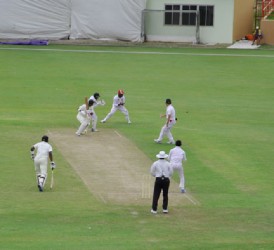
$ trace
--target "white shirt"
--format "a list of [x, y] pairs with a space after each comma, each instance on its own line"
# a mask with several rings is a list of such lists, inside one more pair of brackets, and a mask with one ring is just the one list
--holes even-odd
[[78, 108], [78, 111], [82, 113], [82, 115], [88, 115], [88, 113], [93, 112], [93, 106], [90, 106], [88, 110], [90, 111], [88, 112], [87, 113], [86, 104], [84, 104], [82, 105]]
[[96, 107], [98, 104], [99, 106], [99, 104], [93, 95], [88, 99], [91, 100], [94, 102], [93, 107]]
[[119, 107], [120, 105], [118, 104], [125, 104], [125, 98], [124, 94], [121, 98], [117, 95], [115, 95], [113, 101], [113, 107]]
[[93, 111], [94, 113], [94, 108], [100, 105], [103, 106], [105, 105], [105, 101], [103, 100], [99, 100], [94, 97], [94, 95], [92, 95], [89, 99], [89, 100], [93, 100], [93, 102], [94, 102], [92, 106], [93, 107]]
[[169, 162], [163, 159], [159, 159], [159, 160], [154, 162], [151, 167], [151, 169], [150, 171], [152, 176], [156, 177], [160, 177], [164, 176], [168, 178], [170, 178], [173, 172], [171, 165]]
[[49, 143], [42, 141], [38, 143], [37, 143], [34, 145], [33, 146], [37, 151], [35, 158], [38, 159], [43, 158], [47, 158], [49, 156], [49, 152], [52, 152], [52, 147]]
[[174, 147], [174, 148], [170, 150], [169, 154], [168, 159], [173, 166], [173, 164], [176, 165], [182, 165], [182, 161], [186, 161], [187, 160], [185, 151], [181, 148], [181, 147], [178, 146]]
[[170, 114], [170, 122], [173, 121], [175, 121], [176, 115], [174, 107], [171, 105], [171, 104], [167, 106], [166, 111], [166, 117], [167, 119]]

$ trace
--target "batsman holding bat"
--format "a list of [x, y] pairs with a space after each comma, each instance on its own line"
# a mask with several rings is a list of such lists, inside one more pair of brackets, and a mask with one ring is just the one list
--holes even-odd
[[80, 123], [80, 125], [76, 133], [77, 137], [78, 136], [82, 135], [87, 128], [90, 124], [91, 118], [94, 111], [93, 110], [93, 106], [94, 102], [93, 100], [89, 100], [89, 102], [86, 96], [85, 99], [85, 103], [78, 108], [78, 113], [76, 117], [77, 119]]
[[[53, 171], [56, 167], [56, 165], [53, 160], [52, 147], [48, 142], [48, 136], [44, 135], [42, 138], [41, 142], [39, 142], [33, 145], [30, 150], [32, 160], [34, 160], [34, 163], [37, 181], [38, 188], [40, 192], [43, 192], [47, 176], [48, 158], [49, 158], [51, 162], [50, 164]], [[36, 156], [35, 153], [35, 149], [36, 151]]]

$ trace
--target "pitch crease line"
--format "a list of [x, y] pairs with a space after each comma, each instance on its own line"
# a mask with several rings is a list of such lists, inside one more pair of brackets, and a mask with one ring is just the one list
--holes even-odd
[[191, 202], [195, 205], [198, 205], [200, 203], [193, 200], [195, 199], [191, 199], [189, 195], [185, 194], [185, 197]]
[[114, 131], [118, 136], [122, 138], [122, 135], [115, 130]]

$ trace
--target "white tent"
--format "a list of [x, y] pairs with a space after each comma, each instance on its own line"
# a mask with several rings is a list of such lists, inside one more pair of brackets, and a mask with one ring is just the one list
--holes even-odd
[[146, 0], [54, 0], [0, 0], [0, 39], [50, 39], [55, 40], [67, 38], [76, 39], [107, 39], [124, 40], [137, 42], [142, 40], [141, 34], [142, 12], [146, 5]]

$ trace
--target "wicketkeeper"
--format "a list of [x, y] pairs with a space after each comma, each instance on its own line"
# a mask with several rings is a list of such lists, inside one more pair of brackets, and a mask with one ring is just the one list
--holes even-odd
[[[40, 192], [43, 192], [47, 176], [48, 159], [50, 159], [50, 164], [53, 171], [56, 167], [56, 165], [53, 159], [52, 147], [48, 142], [48, 136], [44, 135], [41, 140], [41, 142], [39, 142], [33, 145], [30, 150], [32, 160], [34, 160], [34, 163], [37, 181], [38, 188]], [[36, 153], [35, 155], [35, 151], [36, 149]]]
[[131, 122], [129, 117], [129, 113], [125, 106], [125, 100], [124, 91], [121, 89], [119, 89], [117, 95], [114, 96], [113, 100], [113, 104], [111, 110], [103, 120], [101, 120], [101, 123], [105, 123], [109, 118], [113, 116], [114, 113], [118, 110], [124, 114], [127, 122], [128, 122], [129, 125]]
[[92, 100], [94, 102], [93, 107], [93, 114], [91, 115], [92, 125], [91, 132], [95, 132], [99, 131], [97, 129], [97, 121], [98, 119], [95, 111], [95, 107], [99, 106], [99, 105], [103, 106], [105, 105], [105, 101], [103, 100], [99, 100], [100, 96], [101, 95], [97, 92], [95, 93], [91, 96], [90, 96], [89, 100]]

